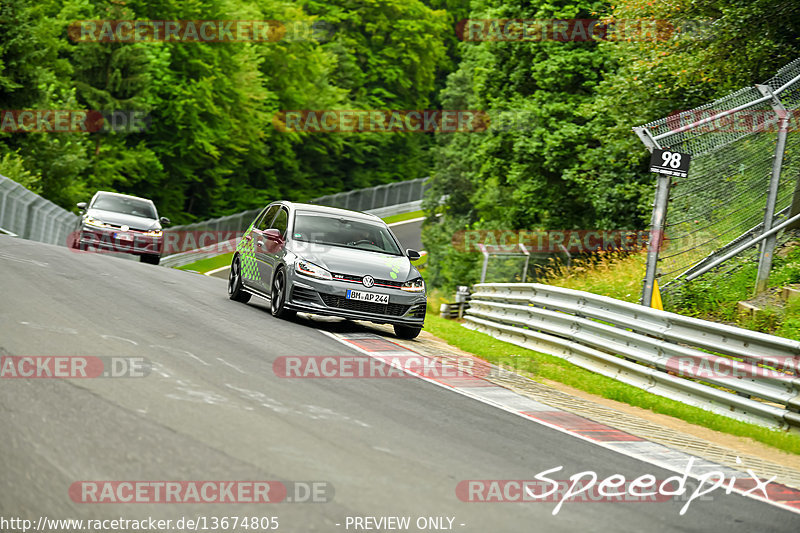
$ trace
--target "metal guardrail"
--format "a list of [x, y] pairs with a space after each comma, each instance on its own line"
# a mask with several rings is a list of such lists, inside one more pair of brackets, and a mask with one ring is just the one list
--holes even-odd
[[66, 246], [69, 233], [74, 230], [77, 223], [77, 216], [38, 195], [12, 180], [0, 175], [0, 228], [4, 228], [3, 234], [12, 234], [21, 238], [52, 244]]
[[[494, 335], [501, 340], [563, 358], [579, 366], [659, 395], [720, 414], [764, 426], [800, 431], [800, 342], [675, 314], [584, 292], [541, 284], [477, 284], [474, 288], [464, 326]], [[698, 373], [686, 371], [700, 368], [710, 370]], [[780, 357], [782, 371], [774, 370]]]
[[405, 181], [392, 183], [363, 189], [329, 195], [313, 199], [311, 203], [333, 207], [343, 208], [358, 211], [371, 211], [386, 207], [421, 201], [427, 188], [428, 177]]

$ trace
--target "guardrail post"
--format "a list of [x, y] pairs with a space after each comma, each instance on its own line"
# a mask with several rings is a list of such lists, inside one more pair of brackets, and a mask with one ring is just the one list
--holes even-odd
[[[771, 104], [779, 119], [779, 128], [775, 151], [773, 158], [772, 172], [769, 185], [767, 203], [764, 217], [763, 230], [764, 234], [772, 228], [778, 191], [780, 183], [780, 178], [788, 128], [788, 114], [785, 108], [778, 98], [773, 95], [769, 87], [765, 85], [757, 85], [758, 90], [765, 96], [772, 96]], [[756, 295], [766, 290], [774, 252], [778, 236], [774, 235], [764, 240], [761, 246], [755, 291]]]
[[488, 266], [489, 254], [486, 247], [483, 243], [478, 243], [478, 246], [484, 257], [483, 262], [481, 275], [480, 279], [480, 283], [484, 283], [485, 281]]
[[523, 269], [521, 282], [526, 283], [530, 257], [530, 253], [527, 248], [522, 242], [518, 244], [519, 247], [525, 255], [525, 260]]
[[[656, 192], [651, 220], [651, 227], [649, 237], [646, 270], [643, 286], [641, 304], [648, 307], [652, 306], [652, 299], [658, 264], [658, 253], [664, 238], [664, 232], [671, 180], [670, 175], [658, 174]], [[653, 149], [661, 149], [660, 145], [652, 136], [647, 128], [639, 127], [633, 129], [651, 153]]]

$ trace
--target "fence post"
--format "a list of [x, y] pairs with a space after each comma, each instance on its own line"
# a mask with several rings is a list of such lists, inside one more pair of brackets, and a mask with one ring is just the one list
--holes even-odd
[[[791, 218], [796, 215], [800, 213], [800, 175], [799, 173], [796, 182], [791, 205], [790, 209], [789, 218]], [[800, 228], [800, 221], [786, 228], [792, 230]]]
[[477, 243], [478, 246], [483, 255], [483, 262], [480, 283], [484, 283], [485, 281], [488, 265], [489, 254], [486, 247], [483, 243]]
[[522, 276], [522, 283], [527, 283], [527, 275], [529, 266], [530, 254], [527, 248], [522, 242], [518, 244], [519, 247], [525, 255], [525, 261]]
[[[643, 281], [641, 304], [647, 307], [651, 306], [655, 280], [658, 266], [658, 255], [664, 236], [664, 230], [671, 183], [671, 176], [663, 174], [658, 174], [656, 191], [653, 210], [651, 218], [651, 227], [648, 242], [648, 248], [645, 277]], [[650, 152], [661, 147], [658, 142], [654, 139], [646, 127], [638, 127], [633, 129]]]
[[[772, 96], [771, 104], [779, 119], [779, 129], [773, 161], [772, 169], [764, 218], [762, 234], [768, 232], [772, 227], [776, 204], [788, 128], [788, 113], [778, 98], [773, 95], [769, 87], [765, 85], [757, 85], [758, 90], [765, 96]], [[777, 239], [777, 235], [772, 235], [764, 240], [761, 246], [755, 291], [756, 295], [766, 290]]]

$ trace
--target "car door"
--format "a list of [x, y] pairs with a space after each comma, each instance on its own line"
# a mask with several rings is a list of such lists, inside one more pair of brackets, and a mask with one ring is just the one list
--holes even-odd
[[275, 215], [279, 209], [279, 205], [275, 204], [267, 207], [255, 221], [249, 230], [245, 233], [239, 246], [241, 270], [242, 279], [244, 284], [258, 290], [268, 292], [268, 280], [266, 283], [260, 274], [258, 254], [260, 253], [256, 242], [263, 241], [263, 231], [269, 227]]
[[[261, 279], [268, 294], [271, 288], [272, 277], [276, 266], [283, 256], [284, 252], [284, 246], [289, 218], [288, 209], [284, 206], [280, 206], [271, 223], [267, 229], [275, 230], [267, 234], [266, 230], [259, 231], [259, 239], [256, 243], [255, 250], [256, 259]], [[278, 235], [272, 235], [277, 231]]]

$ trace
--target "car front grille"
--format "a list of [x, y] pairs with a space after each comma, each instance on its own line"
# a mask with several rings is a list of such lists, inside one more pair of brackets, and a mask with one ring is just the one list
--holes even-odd
[[[357, 276], [348, 274], [332, 273], [335, 280], [352, 282], [355, 283], [362, 283], [362, 276]], [[376, 279], [375, 278], [374, 282], [376, 286], [382, 286], [392, 288], [400, 288], [403, 284], [403, 282], [396, 281], [392, 280]]]
[[404, 315], [409, 309], [410, 305], [394, 304], [381, 304], [347, 299], [341, 296], [328, 294], [320, 294], [323, 301], [328, 307], [336, 308], [379, 315], [400, 316]]

